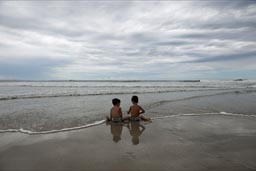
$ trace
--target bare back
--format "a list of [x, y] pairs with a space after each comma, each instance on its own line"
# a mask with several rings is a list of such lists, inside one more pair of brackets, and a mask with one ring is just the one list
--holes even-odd
[[111, 117], [113, 118], [117, 118], [122, 117], [122, 111], [120, 107], [116, 106], [114, 106], [113, 108], [112, 106], [111, 113]]
[[137, 117], [141, 114], [145, 112], [143, 108], [142, 110], [142, 107], [137, 104], [133, 104], [130, 108], [128, 113], [131, 113], [131, 117]]

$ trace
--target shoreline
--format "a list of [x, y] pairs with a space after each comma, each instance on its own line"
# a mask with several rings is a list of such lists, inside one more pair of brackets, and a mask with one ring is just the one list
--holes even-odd
[[52, 134], [29, 135], [18, 133], [0, 133], [1, 141], [7, 143], [0, 146], [0, 170], [252, 170], [256, 170], [256, 118], [252, 117], [233, 116], [220, 114], [221, 115], [202, 115], [198, 116], [184, 115], [161, 119], [154, 119], [152, 123], [144, 123], [144, 122], [127, 125], [123, 124], [119, 125], [103, 124], [93, 127], [71, 131]]
[[[86, 127], [96, 121], [102, 121], [109, 112], [109, 110], [112, 105], [109, 99], [115, 98], [112, 96], [94, 96], [89, 99], [82, 97], [51, 99], [38, 99], [10, 101], [0, 104], [1, 111], [0, 115], [2, 122], [0, 125], [0, 132], [4, 132], [7, 130], [14, 132], [27, 132], [33, 134], [42, 132], [44, 133], [59, 132], [59, 130], [67, 130], [75, 128]], [[234, 114], [255, 115], [256, 108], [255, 105], [256, 92], [243, 93], [245, 92], [239, 93], [216, 92], [212, 95], [210, 92], [189, 94], [188, 92], [174, 94], [172, 93], [160, 94], [157, 96], [152, 96], [152, 94], [140, 95], [141, 101], [141, 105], [146, 111], [145, 116], [151, 118], [182, 114], [190, 114], [219, 113], [224, 112]], [[119, 96], [122, 102], [122, 108], [124, 112], [130, 105], [130, 95]], [[16, 105], [16, 108], [11, 106]], [[99, 106], [96, 104], [103, 104]]]
[[[100, 120], [84, 125], [74, 127], [64, 128], [58, 130], [52, 129], [54, 130], [40, 131], [35, 131], [27, 130], [22, 128], [18, 129], [12, 129], [0, 130], [0, 133], [19, 133], [31, 135], [51, 134], [59, 133], [60, 132], [64, 132], [75, 131], [80, 129], [84, 129], [92, 127], [98, 126], [107, 122], [109, 122], [110, 121], [103, 120]], [[167, 119], [175, 117], [184, 116], [201, 116], [218, 115], [228, 116], [247, 117], [255, 117], [256, 119], [256, 115], [249, 114], [232, 113], [222, 112], [216, 113], [218, 112], [213, 112], [211, 113], [184, 113], [176, 114], [161, 116], [152, 117], [151, 120], [151, 121], [159, 119]], [[119, 122], [122, 124], [131, 123], [130, 121], [128, 122]], [[142, 120], [141, 122], [143, 122]]]

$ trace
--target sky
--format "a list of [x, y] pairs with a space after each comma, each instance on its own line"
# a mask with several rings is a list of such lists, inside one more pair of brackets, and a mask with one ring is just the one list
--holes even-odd
[[241, 78], [256, 79], [256, 1], [238, 0], [232, 1], [115, 1], [101, 1], [0, 1], [0, 79], [52, 80], [148, 80], [209, 79], [234, 79]]

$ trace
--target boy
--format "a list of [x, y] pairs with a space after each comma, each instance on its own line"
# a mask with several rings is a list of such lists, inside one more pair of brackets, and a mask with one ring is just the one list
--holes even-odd
[[132, 96], [131, 100], [133, 104], [134, 105], [130, 106], [130, 108], [128, 112], [126, 113], [130, 114], [131, 112], [131, 115], [130, 120], [133, 121], [139, 121], [141, 119], [145, 121], [149, 121], [150, 119], [151, 118], [147, 118], [141, 115], [141, 114], [145, 113], [145, 111], [142, 107], [138, 105], [138, 102], [139, 100], [137, 96]]
[[112, 101], [113, 107], [111, 108], [110, 115], [110, 119], [108, 116], [107, 119], [109, 121], [118, 122], [122, 122], [123, 120], [122, 115], [122, 111], [120, 105], [121, 101], [119, 100], [121, 99], [116, 98], [112, 99]]

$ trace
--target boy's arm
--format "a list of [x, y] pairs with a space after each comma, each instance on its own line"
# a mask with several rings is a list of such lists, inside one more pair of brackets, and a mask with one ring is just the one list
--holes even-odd
[[119, 108], [120, 112], [120, 116], [122, 117], [122, 110], [123, 109]]
[[110, 119], [112, 119], [112, 109], [110, 109]]
[[140, 109], [140, 113], [138, 114], [142, 114], [145, 113], [145, 110], [140, 106], [139, 105]]
[[131, 110], [131, 107], [130, 107], [128, 112], [126, 113], [129, 114], [130, 114]]

